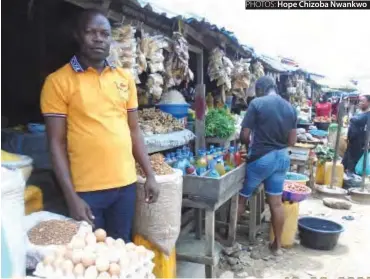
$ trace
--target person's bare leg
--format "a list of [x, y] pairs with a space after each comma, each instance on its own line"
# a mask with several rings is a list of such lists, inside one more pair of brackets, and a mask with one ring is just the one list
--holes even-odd
[[269, 205], [271, 213], [271, 221], [274, 234], [275, 238], [273, 242], [270, 247], [271, 247], [272, 252], [276, 252], [276, 253], [280, 252], [281, 246], [281, 239], [284, 223], [284, 211], [282, 203], [282, 197], [280, 194], [279, 196], [267, 195], [267, 201]]

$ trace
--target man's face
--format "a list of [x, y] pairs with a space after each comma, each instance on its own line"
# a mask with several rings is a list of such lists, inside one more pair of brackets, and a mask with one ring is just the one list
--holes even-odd
[[100, 15], [92, 15], [80, 29], [83, 29], [78, 31], [78, 38], [80, 46], [80, 50], [83, 55], [87, 58], [96, 61], [102, 61], [108, 57], [110, 48], [111, 40], [111, 27], [109, 21], [104, 16]]

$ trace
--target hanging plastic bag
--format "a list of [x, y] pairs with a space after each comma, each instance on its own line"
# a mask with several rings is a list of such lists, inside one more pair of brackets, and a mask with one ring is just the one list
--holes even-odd
[[[359, 161], [357, 163], [355, 169], [356, 174], [362, 176], [363, 172], [363, 168], [364, 154], [363, 154]], [[366, 175], [370, 175], [370, 156], [368, 152], [367, 158], [366, 171]]]

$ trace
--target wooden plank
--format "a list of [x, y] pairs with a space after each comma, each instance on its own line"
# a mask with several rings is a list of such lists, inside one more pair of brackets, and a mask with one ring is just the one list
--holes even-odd
[[195, 209], [194, 212], [195, 215], [194, 216], [196, 232], [196, 239], [200, 240], [202, 236], [203, 232], [203, 210], [201, 209]]
[[228, 245], [231, 246], [234, 244], [236, 237], [237, 226], [238, 212], [238, 200], [239, 194], [237, 194], [233, 196], [231, 200], [231, 204], [229, 214], [229, 221], [228, 240]]
[[103, 0], [102, 3], [101, 7], [103, 11], [108, 12], [109, 10], [110, 5], [111, 5], [112, 0]]
[[205, 256], [197, 255], [179, 254], [178, 255], [177, 253], [176, 258], [178, 261], [183, 261], [195, 263], [207, 265], [213, 266], [218, 261], [214, 258]]
[[197, 54], [203, 53], [203, 49], [194, 45], [190, 44], [188, 45], [189, 51], [191, 51]]
[[197, 75], [197, 84], [204, 84], [204, 59], [203, 50], [202, 50], [196, 55], [197, 59], [197, 71], [196, 69]]
[[[213, 258], [215, 254], [214, 252], [215, 238], [215, 212], [211, 210], [206, 210], [205, 217], [205, 238], [206, 242], [205, 251], [207, 257]], [[206, 265], [205, 268], [206, 278], [215, 278], [214, 267], [213, 265]]]
[[196, 86], [195, 101], [196, 118], [195, 125], [195, 133], [196, 137], [195, 144], [196, 151], [197, 153], [199, 149], [202, 149], [206, 147], [205, 142], [205, 114], [206, 108], [205, 89], [205, 85], [203, 84], [199, 84]]
[[253, 195], [249, 200], [250, 215], [249, 216], [249, 235], [248, 235], [250, 243], [254, 243], [256, 239], [256, 234], [257, 230], [256, 221], [257, 203], [257, 195]]

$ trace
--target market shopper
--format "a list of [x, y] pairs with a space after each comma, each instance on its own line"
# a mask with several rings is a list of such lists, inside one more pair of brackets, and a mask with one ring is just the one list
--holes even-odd
[[259, 79], [256, 83], [256, 92], [257, 98], [252, 101], [249, 106], [242, 124], [242, 129], [240, 137], [242, 142], [249, 146], [251, 135], [252, 132], [252, 141], [248, 152], [246, 178], [244, 186], [240, 193], [239, 206], [240, 210], [239, 215], [245, 212], [246, 199], [250, 197], [259, 185], [263, 183], [272, 215], [272, 223], [275, 239], [270, 245], [271, 251], [276, 255], [280, 254], [282, 232], [284, 221], [284, 213], [282, 203], [282, 198], [283, 186], [286, 174], [290, 166], [290, 160], [287, 147], [296, 143], [296, 135], [297, 115], [295, 110], [290, 103], [277, 94], [277, 89], [274, 80], [269, 77], [265, 76]]
[[146, 201], [150, 203], [157, 200], [159, 191], [139, 126], [137, 93], [134, 79], [129, 71], [107, 63], [111, 41], [111, 27], [107, 18], [99, 11], [89, 10], [83, 12], [79, 18], [75, 37], [79, 45], [79, 52], [64, 66], [47, 77], [41, 95], [41, 109], [45, 119], [49, 144], [54, 170], [65, 197], [71, 217], [77, 220], [84, 220], [100, 228], [105, 229], [109, 235], [115, 238], [123, 238], [126, 242], [131, 241], [131, 231], [134, 217], [136, 194], [136, 175], [135, 160], [140, 164], [147, 177], [145, 185]]
[[364, 150], [367, 119], [370, 115], [370, 95], [362, 95], [359, 99], [359, 107], [361, 112], [350, 119], [350, 124], [348, 129], [348, 133], [347, 137], [348, 141], [347, 149], [344, 155], [342, 162], [345, 170], [350, 173], [355, 173], [355, 168], [357, 163], [360, 159], [363, 154]]
[[326, 95], [319, 97], [319, 102], [317, 103], [315, 108], [316, 116], [317, 117], [323, 117], [330, 118], [331, 116], [332, 105], [331, 104], [328, 100], [327, 96]]

